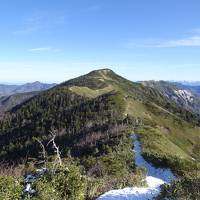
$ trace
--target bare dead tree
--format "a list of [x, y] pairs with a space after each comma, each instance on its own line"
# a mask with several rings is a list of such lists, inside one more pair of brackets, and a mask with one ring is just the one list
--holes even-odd
[[41, 151], [39, 152], [40, 156], [42, 159], [43, 160], [38, 163], [39, 164], [44, 164], [45, 168], [46, 168], [47, 155], [45, 147], [41, 141], [39, 139], [35, 138], [35, 140], [39, 143], [41, 147]]
[[54, 150], [54, 153], [56, 153], [56, 158], [54, 164], [54, 170], [57, 165], [62, 166], [61, 151], [60, 153], [59, 146], [56, 145], [55, 141], [56, 135], [55, 131], [50, 131], [51, 135], [52, 135], [52, 139], [48, 142], [47, 147], [51, 142], [52, 144], [52, 146]]

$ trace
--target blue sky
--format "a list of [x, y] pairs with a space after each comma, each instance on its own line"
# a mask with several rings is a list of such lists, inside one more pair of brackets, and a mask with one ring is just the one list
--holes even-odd
[[147, 80], [151, 79], [160, 80], [200, 80], [200, 11], [200, 0], [127, 0], [1, 0], [0, 5], [0, 83], [20, 83], [36, 81], [37, 80], [45, 82], [60, 82], [77, 76], [99, 68], [110, 68], [131, 80]]

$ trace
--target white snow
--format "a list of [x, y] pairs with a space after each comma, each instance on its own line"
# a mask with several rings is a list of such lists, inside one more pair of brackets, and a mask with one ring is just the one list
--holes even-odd
[[138, 140], [136, 135], [134, 135], [134, 142], [135, 160], [135, 164], [139, 167], [145, 167], [147, 170], [147, 177], [150, 176], [163, 180], [165, 183], [169, 183], [176, 178], [175, 177], [173, 174], [170, 169], [162, 168], [158, 168], [154, 167], [151, 163], [149, 163], [143, 158], [141, 154], [142, 152], [141, 146]]
[[150, 200], [157, 196], [160, 192], [160, 186], [166, 183], [170, 184], [169, 183], [176, 178], [173, 174], [170, 169], [158, 168], [156, 168], [151, 164], [144, 160], [144, 159], [141, 154], [142, 152], [141, 146], [136, 135], [133, 136], [134, 141], [135, 161], [136, 165], [139, 167], [145, 167], [147, 170], [147, 175], [146, 180], [148, 187], [135, 187], [127, 188], [116, 190], [112, 190], [104, 194], [97, 199], [100, 200]]
[[37, 176], [41, 176], [44, 175], [47, 170], [47, 168], [42, 168], [40, 169], [36, 169]]
[[31, 175], [27, 175], [25, 179], [26, 184], [27, 183], [31, 183], [35, 182], [36, 178], [35, 176]]
[[174, 90], [175, 93], [180, 97], [187, 101], [192, 102], [193, 102], [194, 98], [194, 96], [190, 91], [186, 90], [180, 90], [182, 89], [178, 90]]
[[33, 189], [32, 188], [30, 183], [29, 182], [26, 186], [24, 193], [25, 192], [26, 192], [30, 194], [34, 194], [36, 191]]
[[37, 192], [36, 191], [36, 190], [32, 188], [33, 183], [40, 177], [44, 175], [47, 170], [46, 168], [40, 168], [42, 169], [38, 169], [37, 168], [36, 173], [35, 175], [29, 174], [25, 177], [25, 181], [26, 185], [25, 186], [24, 193], [27, 194], [31, 195]]

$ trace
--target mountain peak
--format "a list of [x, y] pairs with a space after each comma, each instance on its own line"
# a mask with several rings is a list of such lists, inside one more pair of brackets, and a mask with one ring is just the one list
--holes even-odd
[[105, 68], [96, 70], [90, 72], [89, 75], [107, 75], [111, 73], [115, 73], [110, 69], [108, 68]]
[[40, 82], [40, 81], [36, 81], [31, 84], [44, 84]]

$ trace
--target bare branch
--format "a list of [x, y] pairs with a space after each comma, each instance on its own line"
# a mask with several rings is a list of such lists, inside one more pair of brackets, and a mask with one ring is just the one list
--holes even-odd
[[[44, 163], [45, 164], [45, 168], [46, 168], [46, 159], [47, 157], [45, 147], [41, 141], [39, 139], [35, 138], [36, 141], [40, 144], [42, 151], [38, 153], [40, 153], [42, 155], [43, 159], [42, 163]], [[40, 162], [40, 164], [41, 164], [41, 163]]]
[[52, 143], [54, 150], [55, 154], [56, 152], [57, 159], [56, 159], [61, 167], [62, 165], [62, 160], [60, 154], [61, 156], [61, 153], [59, 149], [59, 145], [58, 147], [55, 142], [56, 135], [55, 131], [50, 131], [50, 133], [51, 133], [53, 137], [52, 138], [48, 143], [47, 145], [50, 145], [48, 144]]

